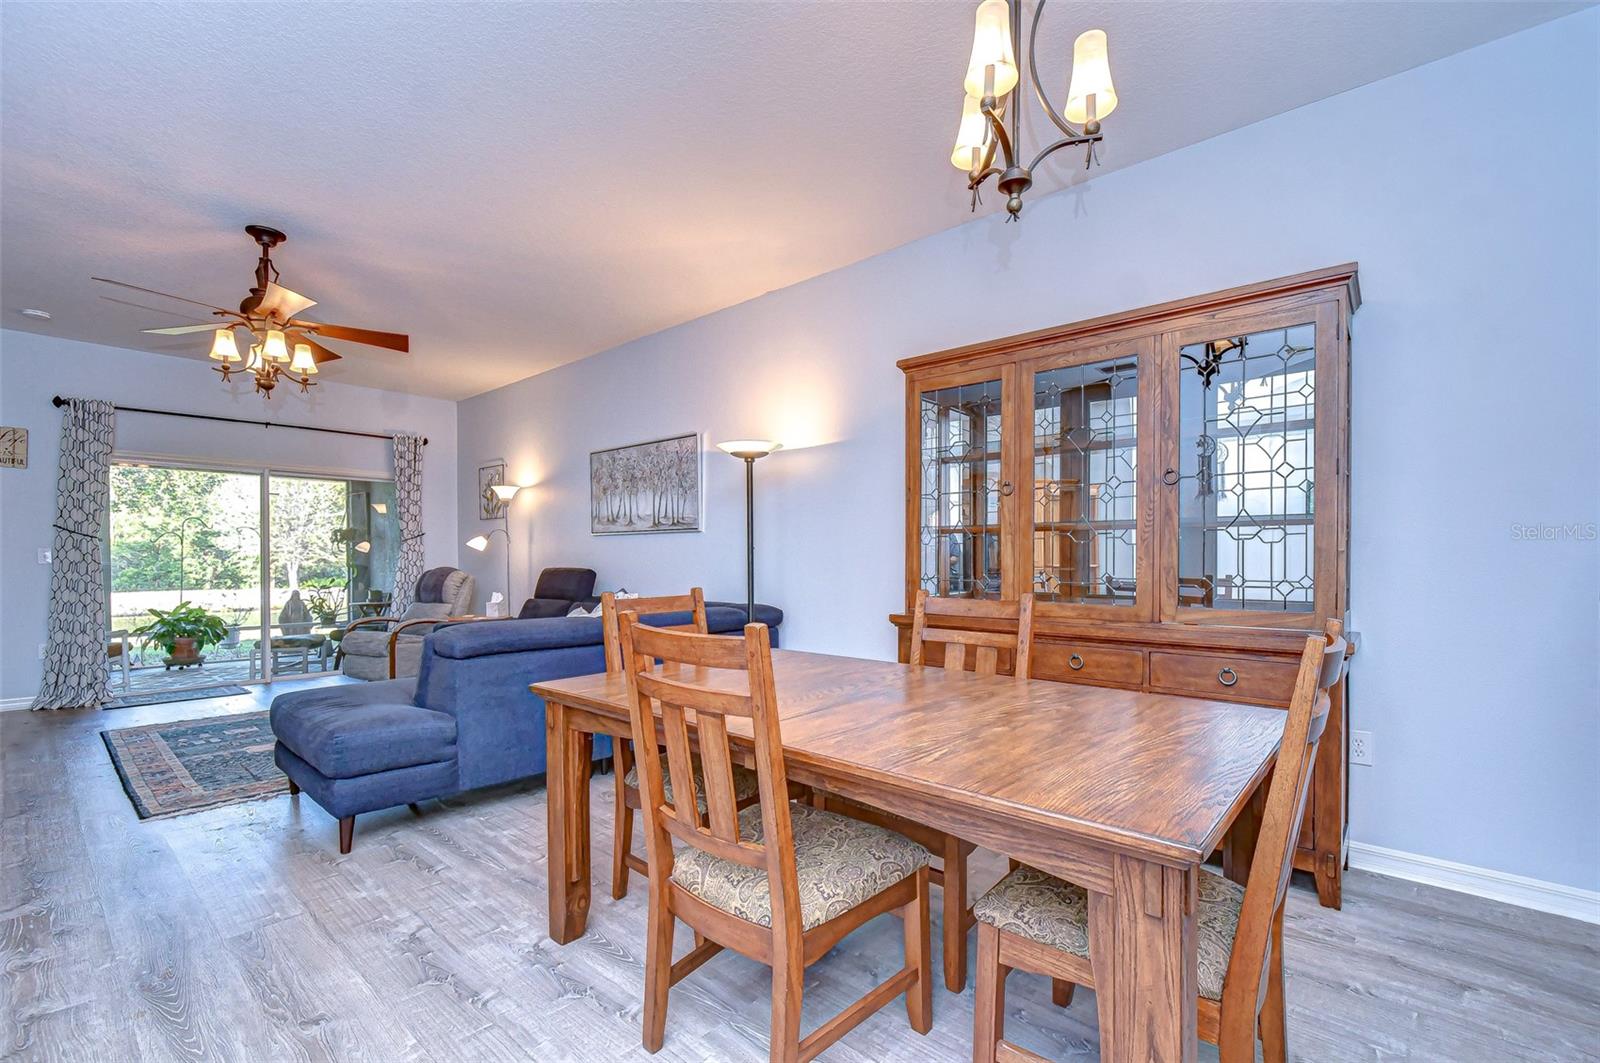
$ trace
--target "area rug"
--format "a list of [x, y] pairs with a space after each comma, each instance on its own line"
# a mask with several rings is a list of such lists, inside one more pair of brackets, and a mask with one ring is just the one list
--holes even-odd
[[103, 709], [114, 709], [191, 700], [200, 700], [215, 697], [242, 695], [249, 693], [248, 689], [239, 685], [220, 686], [122, 695], [104, 705]]
[[287, 779], [272, 761], [274, 740], [265, 710], [243, 714], [181, 721], [102, 731], [101, 735], [125, 789], [141, 819], [172, 816], [272, 796], [287, 790]]

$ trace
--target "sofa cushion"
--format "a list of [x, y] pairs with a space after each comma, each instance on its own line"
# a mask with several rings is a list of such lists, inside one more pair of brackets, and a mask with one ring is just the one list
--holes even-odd
[[523, 604], [518, 614], [518, 619], [533, 619], [565, 616], [575, 603], [568, 599], [535, 598], [528, 598]]
[[[350, 778], [393, 769], [452, 760], [456, 757], [456, 721], [451, 715], [407, 704], [298, 699], [292, 694], [275, 699], [270, 711], [271, 728], [280, 742], [328, 778]], [[349, 688], [330, 688], [330, 692], [343, 691]]]

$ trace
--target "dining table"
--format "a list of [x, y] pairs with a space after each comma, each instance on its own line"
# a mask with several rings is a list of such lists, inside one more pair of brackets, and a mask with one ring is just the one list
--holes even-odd
[[[1244, 881], [1268, 778], [1286, 721], [1281, 709], [1161, 693], [962, 672], [816, 653], [775, 650], [773, 664], [785, 764], [789, 780], [927, 825], [1077, 884], [1087, 890], [1090, 950], [1096, 978], [1102, 1061], [1180, 1063], [1196, 1059], [1196, 909], [1200, 866], [1220, 850], [1229, 876]], [[621, 674], [597, 674], [531, 684], [546, 706], [549, 935], [563, 945], [583, 935], [591, 901], [590, 778], [593, 735], [630, 736], [626, 682]], [[727, 725], [735, 755], [751, 755], [749, 721], [729, 718]], [[737, 690], [743, 675], [718, 671], [694, 680]]]

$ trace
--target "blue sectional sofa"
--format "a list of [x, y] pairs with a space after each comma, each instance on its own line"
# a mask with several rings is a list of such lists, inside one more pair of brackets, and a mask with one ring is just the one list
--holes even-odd
[[[340, 852], [350, 852], [355, 815], [544, 774], [546, 764], [544, 703], [527, 689], [530, 683], [605, 671], [600, 618], [555, 617], [441, 625], [426, 638], [418, 677], [373, 683], [315, 688], [278, 695], [271, 704], [270, 721], [276, 738], [275, 761], [289, 779], [292, 793], [304, 793], [340, 821]], [[711, 602], [707, 608], [708, 628], [715, 633], [738, 632], [745, 624], [745, 606]], [[755, 619], [769, 625], [776, 646], [782, 610], [757, 604]], [[672, 626], [692, 621], [688, 613], [647, 616], [646, 623]], [[595, 760], [611, 756], [611, 741], [602, 735], [594, 743]]]

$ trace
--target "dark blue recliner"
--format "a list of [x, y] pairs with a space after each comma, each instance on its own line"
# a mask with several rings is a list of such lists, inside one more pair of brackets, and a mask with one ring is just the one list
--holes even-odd
[[[444, 625], [427, 637], [417, 678], [317, 688], [278, 695], [270, 708], [277, 766], [289, 777], [292, 793], [304, 792], [340, 822], [340, 853], [350, 852], [355, 815], [544, 774], [546, 763], [544, 702], [527, 689], [534, 682], [604, 672], [604, 653], [600, 618], [558, 617]], [[737, 632], [745, 625], [745, 607], [712, 602], [706, 609], [710, 632]], [[769, 625], [776, 646], [782, 610], [758, 604], [755, 619]], [[691, 622], [689, 613], [646, 616], [645, 624], [674, 625]], [[594, 759], [611, 756], [610, 737], [596, 736]]]

